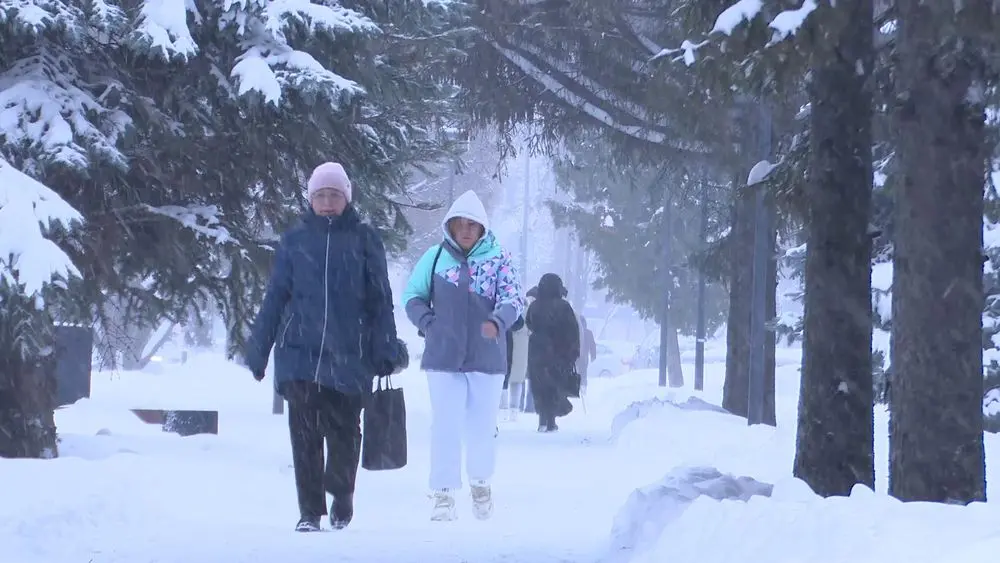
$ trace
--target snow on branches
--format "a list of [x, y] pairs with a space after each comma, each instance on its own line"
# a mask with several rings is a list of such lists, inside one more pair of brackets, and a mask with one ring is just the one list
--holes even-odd
[[[55, 162], [73, 168], [85, 168], [94, 155], [120, 166], [125, 166], [124, 158], [117, 148], [118, 141], [131, 124], [131, 118], [123, 112], [105, 107], [88, 89], [96, 84], [86, 84], [80, 77], [75, 63], [66, 52], [41, 44], [34, 54], [16, 61], [0, 73], [0, 139], [4, 144], [27, 148], [26, 171], [31, 172], [41, 164]], [[106, 83], [105, 91], [114, 87]]]
[[82, 216], [56, 193], [42, 184], [16, 169], [5, 160], [0, 157], [0, 236], [0, 280], [30, 296], [36, 295], [49, 282], [81, 275], [68, 255], [53, 242], [45, 237], [43, 233], [58, 223], [67, 228], [82, 221]]
[[307, 52], [294, 48], [288, 37], [292, 28], [308, 30], [311, 34], [325, 34], [332, 39], [342, 34], [373, 34], [381, 31], [370, 19], [360, 13], [335, 4], [319, 4], [304, 0], [222, 0], [221, 28], [235, 30], [244, 51], [232, 69], [231, 76], [239, 83], [238, 90], [240, 95], [255, 91], [261, 94], [267, 102], [277, 105], [280, 101], [282, 90], [288, 88], [321, 93], [335, 104], [342, 98], [364, 93], [364, 89], [356, 83], [325, 67]]
[[[720, 14], [706, 39], [695, 42], [685, 40], [678, 48], [664, 48], [653, 59], [669, 57], [676, 61], [683, 61], [688, 67], [695, 63], [697, 51], [706, 46], [713, 44], [713, 37], [732, 35], [736, 28], [761, 16], [764, 9], [764, 0], [738, 0]], [[773, 45], [795, 34], [804, 24], [809, 15], [818, 8], [817, 0], [802, 0], [801, 6], [795, 9], [780, 11], [767, 26], [773, 31], [767, 46]]]
[[151, 213], [169, 218], [194, 231], [199, 236], [207, 237], [219, 244], [230, 243], [234, 242], [228, 230], [220, 224], [221, 209], [214, 205], [198, 205], [182, 206], [172, 205], [155, 207], [148, 205], [144, 207]]
[[67, 2], [63, 0], [0, 0], [0, 23], [11, 23], [16, 30], [25, 31], [29, 33], [39, 33], [48, 29], [73, 29], [78, 21], [85, 17], [81, 8], [76, 6], [77, 2]]
[[342, 100], [364, 92], [360, 85], [325, 67], [300, 44], [320, 35], [331, 41], [347, 35], [380, 33], [378, 26], [365, 15], [333, 1], [314, 2], [309, 0], [211, 0], [204, 2], [189, 0], [145, 0], [140, 4], [137, 18], [131, 23], [121, 0], [95, 0], [85, 3], [71, 2], [67, 0], [0, 0], [0, 23], [10, 22], [15, 30], [41, 38], [44, 31], [75, 37], [81, 43], [93, 37], [114, 38], [137, 53], [169, 60], [187, 61], [200, 53], [200, 37], [229, 33], [229, 39], [237, 43], [242, 53], [230, 62], [229, 77], [238, 84], [234, 89], [239, 95], [258, 92], [267, 102], [278, 105], [285, 89], [295, 89], [323, 95], [336, 105]]
[[176, 57], [186, 60], [197, 53], [198, 49], [189, 29], [187, 20], [189, 11], [196, 13], [193, 0], [145, 0], [141, 9], [137, 28], [133, 32], [131, 38], [135, 45], [139, 45], [168, 59]]
[[236, 83], [235, 89], [224, 83], [225, 89], [234, 89], [239, 96], [258, 92], [268, 103], [279, 105], [284, 89], [294, 89], [323, 95], [335, 105], [342, 99], [365, 92], [360, 85], [325, 67], [311, 54], [295, 47], [292, 36], [300, 37], [303, 30], [312, 36], [324, 34], [328, 39], [335, 39], [342, 35], [379, 33], [379, 28], [366, 16], [333, 2], [314, 3], [308, 0], [217, 0], [196, 4], [191, 0], [147, 0], [143, 3], [139, 24], [132, 35], [134, 45], [147, 49], [151, 54], [165, 58], [187, 60], [200, 51], [189, 24], [233, 32], [242, 52], [235, 60], [229, 75]]

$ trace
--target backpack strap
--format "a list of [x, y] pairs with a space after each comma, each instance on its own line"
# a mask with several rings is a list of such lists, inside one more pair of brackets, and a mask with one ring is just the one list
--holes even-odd
[[428, 306], [433, 309], [433, 301], [435, 277], [436, 268], [443, 250], [443, 246], [439, 244], [430, 272], [429, 288], [428, 293]]
[[[439, 245], [431, 267], [428, 294], [428, 306], [433, 312], [433, 299], [436, 268], [443, 250], [443, 245]], [[422, 338], [425, 337], [423, 331], [418, 330], [418, 336]]]

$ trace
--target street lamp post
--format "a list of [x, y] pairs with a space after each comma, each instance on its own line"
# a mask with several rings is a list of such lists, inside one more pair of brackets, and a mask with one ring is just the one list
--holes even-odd
[[[704, 358], [706, 334], [705, 304], [706, 282], [704, 270], [704, 264], [699, 272], [697, 299], [697, 317], [694, 384], [696, 390], [704, 390]], [[707, 246], [707, 235], [708, 209], [707, 198], [708, 192], [707, 188], [708, 182], [703, 179], [702, 183], [700, 209], [700, 247], [704, 253]]]
[[[748, 389], [748, 425], [760, 424], [764, 423], [765, 381], [765, 355], [767, 323], [766, 307], [767, 299], [767, 275], [769, 260], [771, 260], [769, 239], [771, 228], [771, 214], [767, 203], [766, 182], [758, 181], [747, 187], [754, 191], [754, 235], [752, 281], [752, 293], [750, 323], [750, 347]], [[768, 161], [771, 155], [771, 111], [762, 97], [757, 106], [759, 121], [757, 140], [760, 161]]]
[[666, 194], [663, 215], [662, 239], [663, 251], [662, 262], [663, 276], [662, 274], [664, 292], [661, 313], [660, 330], [659, 376], [658, 383], [660, 387], [667, 387], [668, 381], [669, 338], [672, 332], [670, 328], [671, 323], [670, 316], [671, 296], [673, 285], [673, 278], [670, 266], [672, 262], [671, 234], [672, 228], [672, 199], [669, 194], [669, 190], [664, 189]]

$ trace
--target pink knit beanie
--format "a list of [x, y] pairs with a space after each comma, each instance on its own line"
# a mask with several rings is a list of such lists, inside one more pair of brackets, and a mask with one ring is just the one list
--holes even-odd
[[333, 162], [328, 162], [318, 166], [312, 173], [308, 181], [307, 188], [307, 197], [311, 200], [314, 194], [321, 189], [333, 189], [338, 191], [343, 194], [348, 202], [352, 202], [352, 184], [344, 168], [341, 164]]

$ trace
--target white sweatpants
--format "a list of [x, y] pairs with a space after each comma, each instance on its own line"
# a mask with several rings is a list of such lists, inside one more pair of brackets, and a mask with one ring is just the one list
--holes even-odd
[[503, 389], [504, 374], [427, 372], [432, 413], [431, 434], [431, 463], [429, 485], [432, 490], [453, 489], [462, 489], [462, 448], [464, 437], [466, 458], [466, 472], [470, 481], [489, 481], [493, 475], [496, 463], [496, 427], [500, 400]]

